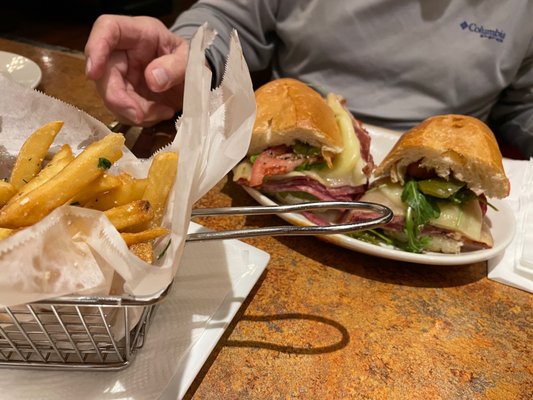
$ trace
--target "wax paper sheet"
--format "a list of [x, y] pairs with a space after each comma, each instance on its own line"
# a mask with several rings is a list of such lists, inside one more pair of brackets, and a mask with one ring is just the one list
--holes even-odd
[[[165, 288], [172, 280], [179, 266], [190, 218], [192, 204], [225, 175], [246, 153], [255, 116], [255, 104], [252, 84], [236, 33], [233, 33], [223, 81], [217, 89], [211, 90], [211, 71], [206, 67], [205, 52], [216, 33], [203, 25], [191, 41], [186, 76], [183, 115], [176, 123], [176, 138], [164, 151], [173, 151], [179, 154], [178, 172], [163, 222], [171, 231], [170, 236], [163, 238], [156, 244], [155, 253], [159, 254], [168, 246], [164, 256], [152, 265], [144, 262], [131, 253], [117, 231], [101, 212], [68, 205], [61, 206], [37, 224], [23, 230], [0, 242], [0, 306], [10, 306], [73, 293], [92, 294], [108, 293], [115, 272], [123, 278], [125, 292], [136, 296], [151, 295]], [[91, 142], [109, 134], [107, 127], [82, 111], [42, 93], [24, 88], [0, 76], [0, 172], [6, 177], [24, 140], [38, 127], [53, 120], [64, 120], [64, 126], [53, 145], [51, 151], [68, 142], [77, 154]], [[146, 176], [151, 160], [138, 160], [124, 147], [124, 155], [110, 172], [124, 170], [136, 176]]]

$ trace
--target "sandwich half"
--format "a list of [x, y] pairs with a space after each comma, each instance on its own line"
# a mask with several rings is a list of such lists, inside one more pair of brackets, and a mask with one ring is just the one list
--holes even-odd
[[[278, 202], [287, 204], [311, 201], [351, 201], [358, 200], [366, 190], [374, 166], [370, 150], [370, 135], [346, 108], [341, 97], [330, 92], [326, 98], [303, 82], [288, 77], [269, 82], [256, 90], [256, 118], [247, 157], [233, 169], [234, 180], [242, 185], [250, 187], [275, 198]], [[316, 224], [324, 225], [330, 222], [322, 215], [306, 213], [306, 217]]]
[[[392, 209], [394, 214], [392, 222], [383, 227], [376, 235], [405, 250], [418, 253], [428, 251], [451, 253], [493, 247], [493, 240], [485, 215], [490, 202], [486, 198], [504, 198], [509, 194], [510, 184], [503, 167], [502, 156], [493, 132], [481, 120], [468, 116], [451, 114], [431, 117], [402, 135], [374, 172], [375, 181], [360, 200], [380, 203]], [[349, 218], [356, 219], [357, 215], [352, 213]]]

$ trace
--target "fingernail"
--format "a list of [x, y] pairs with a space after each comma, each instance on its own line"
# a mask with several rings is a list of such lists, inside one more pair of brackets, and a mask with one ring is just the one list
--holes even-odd
[[92, 68], [92, 62], [90, 58], [87, 58], [86, 63], [85, 69], [85, 73], [86, 75], [89, 74]]
[[169, 80], [169, 78], [167, 72], [162, 68], [157, 68], [152, 71], [153, 75], [158, 84], [162, 87], [166, 85]]

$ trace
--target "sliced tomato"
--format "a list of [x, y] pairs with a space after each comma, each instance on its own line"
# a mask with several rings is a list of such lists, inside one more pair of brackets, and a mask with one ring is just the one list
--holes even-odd
[[261, 185], [265, 176], [269, 176], [285, 174], [293, 170], [297, 167], [305, 162], [304, 158], [299, 157], [293, 153], [290, 153], [288, 146], [277, 146], [264, 151], [258, 156], [253, 164], [249, 185], [253, 187]]

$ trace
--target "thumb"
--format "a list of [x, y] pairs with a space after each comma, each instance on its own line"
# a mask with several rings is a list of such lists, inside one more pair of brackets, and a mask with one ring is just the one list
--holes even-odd
[[163, 92], [177, 85], [183, 85], [185, 77], [185, 72], [188, 59], [188, 43], [185, 42], [172, 53], [160, 57], [152, 61], [145, 70], [145, 79], [150, 90], [157, 93]]

